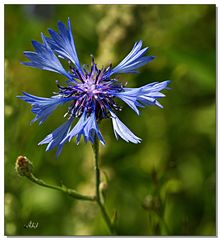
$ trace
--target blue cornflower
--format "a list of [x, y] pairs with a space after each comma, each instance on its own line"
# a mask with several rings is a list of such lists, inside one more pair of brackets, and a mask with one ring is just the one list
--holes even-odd
[[[81, 65], [78, 58], [72, 33], [70, 19], [68, 19], [68, 24], [67, 28], [62, 22], [58, 21], [58, 27], [59, 33], [49, 28], [50, 39], [41, 34], [43, 42], [43, 44], [32, 40], [35, 52], [24, 52], [24, 54], [31, 62], [21, 62], [25, 65], [50, 71], [56, 72], [65, 76], [67, 79], [63, 87], [57, 81], [58, 92], [49, 98], [39, 97], [24, 92], [22, 96], [17, 96], [32, 105], [32, 112], [36, 115], [32, 122], [39, 121], [40, 124], [45, 121], [50, 114], [60, 105], [68, 103], [68, 109], [64, 117], [67, 117], [67, 121], [43, 139], [38, 145], [48, 144], [46, 150], [50, 150], [55, 147], [58, 147], [57, 155], [59, 155], [64, 144], [76, 136], [77, 145], [83, 135], [85, 142], [93, 142], [96, 135], [101, 143], [105, 144], [104, 139], [99, 129], [98, 124], [102, 119], [111, 118], [113, 126], [114, 134], [118, 140], [118, 135], [127, 142], [140, 143], [141, 139], [131, 132], [121, 121], [115, 113], [122, 110], [116, 103], [114, 99], [119, 98], [134, 110], [139, 115], [138, 107], [142, 107], [152, 105], [161, 106], [157, 99], [166, 96], [159, 91], [169, 88], [167, 86], [170, 81], [156, 82], [151, 83], [138, 88], [127, 88], [113, 76], [116, 74], [123, 73], [137, 73], [137, 69], [151, 61], [154, 57], [145, 55], [149, 48], [142, 48], [142, 41], [136, 42], [129, 54], [114, 68], [111, 65], [106, 68], [98, 69], [92, 57], [91, 69], [88, 71]], [[69, 71], [65, 70], [58, 58], [61, 58], [68, 61], [69, 67]], [[72, 128], [73, 120], [79, 119], [77, 123]]]

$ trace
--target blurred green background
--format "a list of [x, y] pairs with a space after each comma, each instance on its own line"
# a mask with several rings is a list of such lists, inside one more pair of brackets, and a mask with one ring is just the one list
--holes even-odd
[[[23, 50], [32, 50], [31, 39], [41, 41], [40, 36], [41, 31], [46, 34], [49, 27], [57, 29], [57, 20], [67, 21], [67, 17], [71, 18], [73, 32], [78, 53], [81, 63], [90, 64], [90, 54], [94, 54], [96, 61], [100, 67], [111, 62], [115, 65], [129, 52], [135, 41], [142, 39], [145, 46], [150, 46], [149, 54], [156, 56], [155, 60], [140, 69], [140, 74], [121, 75], [120, 81], [127, 82], [129, 87], [137, 87], [155, 81], [172, 80], [171, 91], [164, 91], [167, 97], [160, 101], [164, 108], [150, 107], [143, 110], [140, 117], [121, 102], [125, 110], [118, 116], [135, 134], [144, 140], [138, 145], [126, 143], [122, 140], [117, 141], [114, 137], [110, 120], [103, 121], [101, 129], [107, 144], [101, 148], [101, 168], [108, 176], [109, 180], [106, 191], [106, 206], [111, 216], [116, 209], [118, 212], [118, 226], [120, 235], [202, 235], [216, 235], [216, 138], [215, 134], [216, 126], [215, 117], [216, 65], [216, 5], [5, 5], [5, 235], [108, 235], [108, 231], [97, 206], [93, 203], [77, 201], [59, 192], [38, 186], [17, 175], [14, 168], [16, 157], [23, 154], [33, 161], [35, 175], [52, 184], [64, 184], [86, 194], [94, 193], [94, 174], [92, 150], [91, 146], [82, 142], [78, 147], [74, 141], [65, 145], [59, 160], [55, 158], [55, 151], [45, 152], [45, 147], [37, 145], [45, 136], [64, 122], [63, 115], [67, 108], [60, 107], [43, 125], [34, 124], [30, 125], [30, 121], [34, 118], [29, 105], [16, 98], [23, 91], [39, 96], [50, 97], [53, 91], [57, 91], [55, 80], [66, 80], [55, 73], [29, 68], [19, 64], [25, 60]], [[29, 220], [40, 223], [38, 229], [24, 229]]]

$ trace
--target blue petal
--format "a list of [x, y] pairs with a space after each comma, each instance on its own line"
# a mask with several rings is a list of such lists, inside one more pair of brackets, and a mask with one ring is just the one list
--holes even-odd
[[146, 92], [150, 93], [151, 92], [155, 92], [155, 93], [160, 91], [164, 89], [170, 90], [168, 89], [171, 89], [166, 86], [172, 81], [169, 80], [164, 81], [159, 83], [160, 82], [154, 82], [146, 85], [141, 88]]
[[67, 29], [63, 23], [59, 21], [58, 24], [59, 33], [58, 33], [51, 29], [47, 29], [50, 34], [52, 39], [48, 38], [47, 39], [48, 42], [52, 49], [53, 50], [58, 54], [58, 56], [68, 59], [74, 63], [77, 68], [77, 69], [81, 71], [80, 63], [78, 58], [75, 46], [74, 39], [72, 33], [70, 20], [68, 17], [68, 27]]
[[170, 89], [166, 86], [170, 83], [170, 80], [169, 80], [159, 83], [157, 82], [146, 85], [141, 88], [142, 94], [137, 97], [137, 101], [141, 103], [146, 106], [155, 105], [162, 108], [164, 107], [156, 100], [159, 98], [165, 97], [166, 96], [158, 91], [160, 91], [164, 89]]
[[38, 120], [39, 120], [39, 124], [40, 124], [46, 120], [47, 118], [52, 112], [54, 110], [60, 105], [65, 103], [68, 101], [72, 100], [72, 98], [65, 98], [61, 96], [54, 96], [50, 98], [47, 98], [39, 97], [23, 92], [24, 95], [22, 96], [16, 96], [19, 98], [32, 105], [32, 112], [37, 116], [31, 121], [34, 122]]
[[95, 112], [92, 112], [90, 116], [88, 117], [87, 122], [83, 130], [83, 134], [85, 139], [85, 142], [90, 141], [94, 144], [94, 140], [96, 134], [97, 136], [102, 144], [103, 144], [104, 146], [105, 142], [99, 129], [98, 126], [95, 115]]
[[32, 43], [36, 51], [37, 52], [33, 52], [25, 51], [24, 54], [30, 61], [31, 62], [20, 62], [23, 64], [27, 66], [31, 66], [32, 67], [50, 71], [56, 72], [65, 76], [68, 78], [71, 78], [71, 75], [67, 72], [65, 70], [56, 56], [48, 44], [43, 34], [41, 34], [44, 44], [42, 44], [36, 41], [32, 41]]
[[64, 142], [68, 141], [70, 142], [73, 137], [74, 137], [81, 132], [82, 132], [83, 129], [86, 123], [86, 116], [85, 112], [84, 112], [77, 123], [73, 128], [62, 141], [61, 144], [66, 143]]
[[139, 88], [126, 88], [124, 92], [113, 93], [111, 94], [121, 99], [122, 100], [129, 106], [139, 115], [139, 111], [137, 107], [138, 106], [137, 103], [137, 98], [141, 93], [141, 89]]
[[56, 155], [58, 157], [62, 150], [64, 143], [61, 144], [62, 140], [65, 138], [68, 133], [70, 129], [73, 118], [71, 118], [63, 124], [58, 128], [44, 138], [38, 145], [46, 144], [48, 143], [46, 150], [47, 152], [55, 147], [59, 147], [58, 148]]
[[86, 117], [86, 111], [85, 111], [75, 126], [67, 135], [63, 140], [61, 143], [62, 144], [67, 141], [71, 141], [72, 138], [76, 136], [77, 137], [76, 140], [77, 144], [79, 144], [81, 136], [84, 136], [85, 142], [91, 141], [90, 142], [94, 143], [94, 139], [96, 134], [100, 141], [104, 146], [105, 142], [99, 129], [98, 126], [95, 115], [95, 112], [92, 112], [89, 117]]
[[162, 108], [162, 105], [156, 100], [159, 98], [165, 97], [164, 93], [158, 92], [164, 89], [170, 89], [166, 86], [171, 82], [168, 80], [160, 83], [156, 82], [148, 84], [139, 88], [124, 88], [124, 92], [115, 92], [117, 93], [112, 92], [110, 93], [116, 97], [120, 98], [122, 100], [128, 105], [139, 115], [139, 111], [137, 107], [141, 107], [155, 105]]
[[129, 54], [114, 68], [111, 71], [110, 75], [112, 75], [116, 73], [136, 73], [138, 68], [146, 64], [150, 61], [154, 59], [154, 56], [144, 56], [144, 55], [148, 49], [148, 48], [141, 49], [142, 45], [142, 41], [138, 41], [140, 42], [136, 42], [133, 48]]
[[118, 136], [119, 136], [127, 142], [131, 142], [136, 144], [139, 143], [140, 143], [141, 139], [134, 135], [120, 120], [111, 110], [110, 113], [112, 118], [113, 128], [116, 137], [118, 140]]

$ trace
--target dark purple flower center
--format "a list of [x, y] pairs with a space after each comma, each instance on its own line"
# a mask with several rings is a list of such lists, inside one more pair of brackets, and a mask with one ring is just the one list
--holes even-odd
[[73, 77], [73, 81], [68, 81], [66, 87], [61, 86], [57, 84], [59, 90], [59, 94], [66, 98], [72, 98], [72, 101], [67, 113], [65, 115], [71, 116], [80, 117], [85, 111], [88, 117], [95, 110], [97, 121], [109, 117], [109, 110], [121, 110], [114, 101], [114, 97], [113, 93], [123, 91], [123, 85], [116, 79], [110, 79], [110, 73], [111, 66], [99, 70], [94, 62], [93, 57], [92, 59], [91, 69], [89, 73], [84, 69], [80, 72], [75, 68], [71, 66], [70, 67]]

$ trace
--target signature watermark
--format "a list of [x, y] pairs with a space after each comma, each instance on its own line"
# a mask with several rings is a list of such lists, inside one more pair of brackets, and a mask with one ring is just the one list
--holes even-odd
[[39, 223], [36, 221], [32, 221], [31, 219], [28, 223], [24, 224], [24, 228], [27, 229], [37, 229], [39, 227]]

